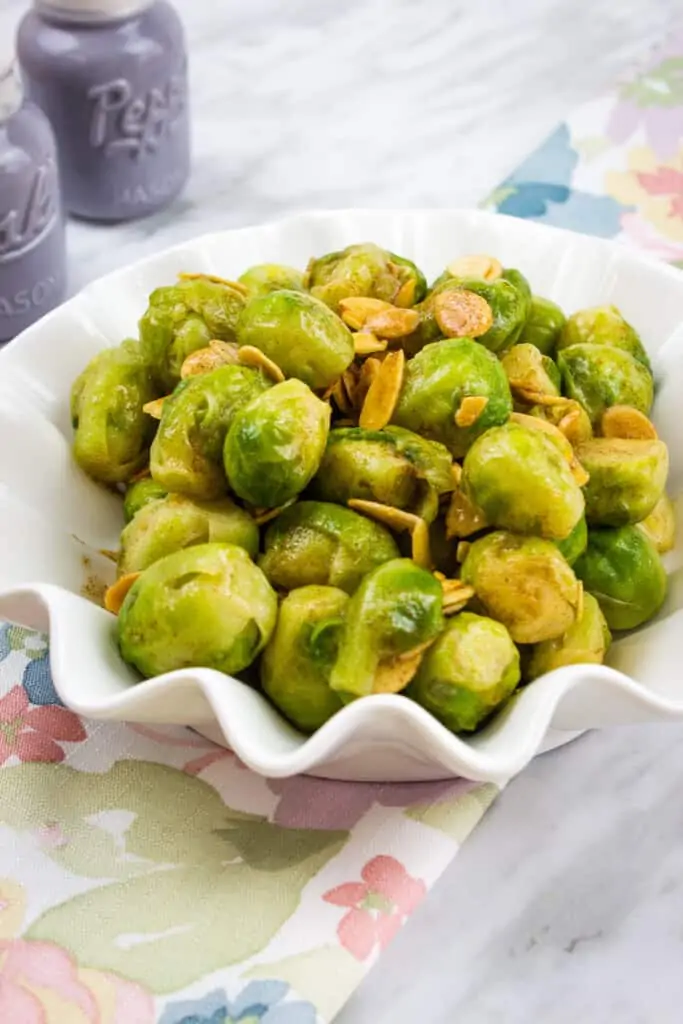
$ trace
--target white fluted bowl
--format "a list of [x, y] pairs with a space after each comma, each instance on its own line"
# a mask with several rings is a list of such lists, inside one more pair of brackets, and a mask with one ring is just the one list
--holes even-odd
[[306, 214], [273, 224], [205, 236], [103, 278], [38, 323], [0, 353], [0, 617], [49, 632], [52, 674], [60, 698], [77, 713], [96, 719], [187, 724], [230, 746], [255, 771], [273, 777], [308, 772], [333, 778], [386, 781], [436, 779], [456, 775], [499, 783], [521, 770], [536, 754], [584, 729], [644, 721], [683, 720], [683, 529], [675, 551], [666, 558], [671, 588], [665, 607], [648, 626], [614, 643], [607, 666], [570, 666], [541, 678], [523, 690], [485, 730], [469, 740], [453, 736], [423, 709], [402, 696], [373, 696], [346, 707], [309, 739], [295, 732], [261, 696], [238, 681], [205, 669], [178, 671], [142, 683], [121, 660], [115, 642], [115, 619], [87, 598], [87, 594], [112, 578], [112, 566], [98, 551], [116, 547], [122, 524], [121, 501], [87, 479], [73, 462], [70, 451], [69, 392], [73, 380], [96, 351], [133, 334], [150, 292], [185, 270], [236, 276], [250, 264], [268, 261], [304, 266], [310, 256], [369, 239], [413, 259], [433, 278], [456, 255], [487, 251], [527, 274], [534, 291], [555, 300], [567, 311], [613, 301], [640, 332], [653, 360], [658, 386], [654, 420], [671, 453], [670, 491], [680, 510], [683, 491], [683, 330], [683, 275], [617, 245], [524, 221], [474, 211], [346, 212]]

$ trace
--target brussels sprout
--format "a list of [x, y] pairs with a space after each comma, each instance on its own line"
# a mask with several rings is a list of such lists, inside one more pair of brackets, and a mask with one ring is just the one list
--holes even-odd
[[427, 283], [424, 275], [414, 262], [404, 257], [399, 256], [389, 251], [388, 255], [401, 284], [398, 292], [392, 302], [401, 307], [411, 307], [422, 301], [427, 293]]
[[427, 652], [414, 679], [408, 688], [407, 695], [423, 706], [454, 733], [475, 731], [513, 693], [520, 680], [520, 660], [519, 653], [506, 628], [500, 623], [479, 615], [463, 612], [448, 622], [444, 631]]
[[393, 537], [383, 526], [353, 511], [334, 504], [310, 501], [302, 501], [284, 510], [269, 527], [265, 535], [264, 552], [259, 561], [261, 568], [274, 586], [285, 591], [312, 584], [336, 586], [350, 594], [355, 590], [363, 576], [382, 563], [397, 557], [399, 552]]
[[454, 277], [447, 273], [437, 280], [428, 297], [427, 302], [445, 289], [459, 288], [479, 295], [487, 301], [493, 313], [493, 324], [489, 330], [476, 340], [492, 352], [499, 353], [510, 347], [518, 341], [528, 316], [531, 299], [531, 294], [528, 283], [519, 270], [507, 269], [496, 280], [490, 281], [474, 277]]
[[354, 296], [373, 297], [404, 306], [411, 306], [422, 298], [426, 290], [426, 283], [423, 275], [411, 261], [394, 255], [371, 243], [351, 246], [310, 261], [307, 271], [307, 283], [312, 295], [318, 298], [336, 312], [342, 299]]
[[664, 492], [668, 471], [668, 449], [662, 441], [618, 438], [596, 438], [580, 445], [577, 449], [577, 457], [589, 475], [589, 481], [584, 489], [587, 521], [593, 525], [618, 526], [637, 523], [650, 514]]
[[518, 343], [509, 350], [502, 358], [501, 362], [513, 390], [520, 388], [524, 391], [550, 396], [560, 396], [561, 380], [559, 369], [550, 357], [542, 354], [535, 346], [529, 343]]
[[581, 599], [581, 588], [572, 569], [553, 543], [536, 537], [523, 537], [501, 531], [484, 536], [471, 544], [461, 572], [462, 581], [474, 588], [479, 601], [489, 615], [506, 626], [515, 642], [525, 644], [536, 643], [563, 635], [575, 623]]
[[212, 339], [234, 341], [238, 318], [245, 304], [245, 292], [239, 286], [203, 275], [195, 275], [179, 280], [177, 284], [157, 289], [151, 294], [148, 308], [140, 322], [140, 341], [143, 354], [160, 387], [170, 392], [180, 380], [180, 370], [185, 359], [196, 350], [206, 347]]
[[569, 665], [582, 664], [602, 664], [611, 642], [611, 634], [598, 603], [592, 595], [587, 593], [584, 597], [583, 609], [580, 617], [575, 623], [563, 636], [540, 643], [532, 649], [526, 672], [526, 678], [530, 681], [544, 674]]
[[584, 583], [586, 590], [595, 596], [610, 628], [614, 630], [630, 630], [644, 623], [654, 616], [664, 602], [667, 589], [667, 577], [656, 548], [637, 526], [625, 526], [619, 528], [590, 530], [587, 550], [576, 563], [574, 568], [577, 575]]
[[124, 501], [124, 516], [126, 523], [130, 522], [139, 511], [150, 503], [166, 497], [168, 492], [159, 484], [150, 477], [146, 477], [131, 484], [126, 489]]
[[237, 332], [239, 345], [257, 347], [284, 372], [286, 376], [299, 378], [312, 388], [321, 389], [332, 385], [347, 368], [354, 358], [354, 345], [351, 333], [344, 323], [322, 302], [310, 295], [290, 290], [281, 290], [253, 298], [247, 305], [240, 319]]
[[491, 525], [522, 534], [533, 534], [553, 540], [563, 540], [569, 536], [584, 513], [584, 497], [572, 474], [570, 466], [555, 443], [544, 433], [511, 422], [502, 426], [493, 428], [476, 441], [465, 457], [461, 485], [465, 494], [481, 510]]
[[434, 639], [444, 627], [442, 586], [434, 576], [408, 559], [395, 559], [375, 568], [365, 577], [347, 605], [339, 645], [339, 654], [330, 676], [330, 685], [345, 701], [378, 692], [377, 675], [387, 662], [389, 674], [396, 673], [398, 690], [410, 681], [403, 678], [400, 665], [394, 661]]
[[533, 295], [531, 299], [531, 303], [528, 317], [520, 336], [519, 343], [525, 343], [532, 344], [544, 354], [553, 357], [560, 334], [565, 323], [565, 316], [559, 306], [547, 299]]
[[625, 320], [615, 305], [606, 305], [581, 310], [568, 318], [557, 342], [558, 351], [579, 344], [603, 345], [626, 351], [650, 370], [650, 362], [646, 351], [636, 331]]
[[558, 362], [566, 394], [579, 402], [586, 410], [593, 425], [598, 424], [605, 410], [614, 405], [625, 405], [633, 407], [648, 416], [653, 402], [653, 381], [649, 370], [626, 351], [608, 346], [585, 343], [573, 345], [558, 352]]
[[105, 350], [94, 357], [72, 386], [71, 413], [74, 430], [74, 457], [83, 470], [95, 480], [109, 484], [126, 482], [146, 464], [148, 447], [154, 434], [154, 422], [143, 410], [143, 406], [157, 396], [137, 342], [127, 340], [118, 347]]
[[128, 593], [118, 617], [119, 646], [124, 660], [133, 665], [146, 677], [189, 667], [206, 667], [230, 674], [241, 671], [251, 664], [270, 639], [277, 619], [277, 597], [260, 569], [255, 566], [244, 549], [230, 544], [211, 543], [192, 547], [164, 557], [145, 570]]
[[239, 497], [255, 506], [270, 508], [282, 505], [298, 495], [307, 485], [317, 470], [325, 450], [331, 413], [330, 406], [315, 396], [302, 381], [291, 379], [275, 386], [236, 413], [226, 436], [224, 448], [224, 466], [231, 488]]
[[368, 500], [413, 512], [430, 522], [437, 516], [439, 497], [454, 488], [450, 454], [445, 447], [397, 426], [376, 431], [354, 428], [340, 428], [330, 432], [326, 451], [311, 487], [311, 494], [319, 499], [345, 505], [352, 498]]
[[122, 532], [118, 568], [119, 576], [143, 571], [155, 562], [169, 554], [195, 545], [213, 542], [230, 543], [244, 548], [253, 559], [257, 555], [259, 543], [258, 528], [250, 515], [228, 499], [209, 503], [197, 503], [179, 495], [172, 495], [143, 507]]
[[659, 554], [663, 554], [672, 550], [675, 546], [676, 532], [676, 524], [674, 507], [668, 496], [664, 494], [647, 517], [637, 524], [639, 529], [645, 534], [655, 547]]
[[573, 566], [576, 561], [586, 549], [588, 540], [588, 528], [585, 516], [582, 516], [566, 539], [555, 542], [557, 547], [565, 558], [569, 565]]
[[292, 591], [281, 603], [276, 629], [261, 658], [261, 684], [264, 691], [278, 708], [297, 728], [306, 733], [314, 732], [343, 706], [339, 695], [329, 688], [329, 678], [338, 654], [339, 640], [345, 608], [350, 598], [345, 592], [334, 587], [308, 586]]
[[181, 383], [163, 405], [160, 425], [151, 450], [150, 467], [154, 480], [170, 492], [178, 492], [199, 500], [213, 500], [226, 493], [228, 488], [223, 465], [223, 446], [228, 429], [237, 411], [269, 388], [270, 384], [260, 372], [244, 366], [226, 365], [206, 374], [189, 378]]
[[[403, 388], [392, 419], [394, 423], [445, 445], [455, 458], [462, 457], [476, 438], [493, 426], [504, 423], [512, 410], [512, 400], [507, 379], [499, 361], [478, 343], [466, 338], [448, 340], [428, 345], [406, 366]], [[480, 413], [471, 425], [459, 426], [455, 418], [465, 398], [478, 397], [486, 400]]]
[[238, 282], [246, 287], [250, 298], [261, 295], [265, 295], [278, 290], [304, 291], [304, 274], [297, 269], [284, 265], [267, 263], [252, 266], [239, 277]]

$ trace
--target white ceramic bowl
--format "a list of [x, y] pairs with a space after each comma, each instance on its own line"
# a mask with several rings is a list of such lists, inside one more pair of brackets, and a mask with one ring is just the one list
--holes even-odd
[[122, 523], [120, 501], [88, 480], [73, 463], [70, 452], [69, 394], [72, 381], [96, 351], [133, 334], [152, 288], [172, 281], [180, 270], [235, 276], [250, 264], [274, 260], [304, 267], [309, 257], [368, 239], [415, 259], [431, 278], [458, 254], [487, 252], [528, 275], [534, 291], [559, 302], [567, 310], [613, 301], [640, 332], [652, 357], [658, 383], [654, 421], [671, 452], [670, 492], [678, 500], [683, 493], [683, 336], [683, 274], [647, 260], [618, 245], [523, 221], [475, 211], [313, 213], [273, 224], [206, 236], [109, 275], [42, 320], [0, 353], [0, 617], [50, 632], [53, 680], [63, 701], [76, 712], [97, 719], [188, 724], [231, 746], [249, 767], [267, 776], [284, 776], [307, 772], [334, 778], [387, 781], [436, 779], [454, 775], [499, 782], [518, 772], [536, 753], [570, 737], [576, 730], [650, 720], [683, 719], [683, 529], [668, 563], [671, 593], [657, 620], [613, 645], [609, 667], [579, 666], [561, 669], [527, 686], [485, 730], [469, 740], [454, 737], [422, 708], [400, 696], [374, 696], [349, 705], [308, 740], [293, 730], [260, 695], [239, 682], [209, 670], [186, 670], [140, 683], [118, 656], [113, 617], [83, 596], [100, 581], [111, 579], [111, 565], [98, 551], [116, 547]]

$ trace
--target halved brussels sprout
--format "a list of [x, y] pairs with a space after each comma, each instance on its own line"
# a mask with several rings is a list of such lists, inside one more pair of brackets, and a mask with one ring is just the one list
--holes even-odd
[[347, 605], [339, 643], [339, 654], [330, 676], [330, 686], [345, 701], [377, 692], [376, 678], [383, 665], [389, 662], [388, 672], [396, 671], [396, 690], [403, 688], [410, 680], [402, 678], [401, 665], [394, 662], [435, 638], [444, 627], [442, 586], [434, 576], [408, 559], [396, 559], [379, 566], [367, 574]]
[[332, 585], [352, 594], [365, 575], [378, 565], [399, 556], [398, 548], [390, 532], [381, 525], [349, 509], [325, 502], [301, 501], [283, 511], [266, 530], [263, 553], [258, 563], [273, 585], [279, 589], [290, 590], [308, 585]]
[[325, 454], [310, 489], [313, 497], [345, 505], [350, 499], [363, 499], [411, 511], [430, 522], [437, 516], [439, 497], [454, 488], [450, 454], [445, 447], [399, 427], [389, 427], [378, 431], [355, 428], [339, 428], [330, 432]]
[[[512, 410], [512, 400], [506, 376], [500, 362], [482, 346], [468, 338], [447, 340], [428, 345], [406, 365], [403, 388], [391, 422], [446, 446], [455, 458], [462, 457], [476, 438], [493, 426], [504, 423]], [[459, 426], [455, 418], [461, 407], [463, 400], [474, 397], [482, 399], [481, 411], [469, 425]]]
[[672, 550], [675, 546], [676, 534], [676, 522], [674, 506], [668, 496], [664, 494], [647, 517], [637, 524], [639, 529], [643, 532], [654, 545], [659, 554], [663, 554]]
[[605, 410], [614, 405], [628, 405], [647, 415], [650, 411], [654, 393], [652, 376], [649, 369], [626, 351], [606, 345], [583, 343], [573, 345], [558, 352], [558, 362], [566, 394], [579, 402], [586, 410], [593, 425], [598, 425]]
[[175, 285], [156, 289], [150, 296], [148, 308], [140, 322], [140, 343], [144, 357], [160, 387], [169, 393], [180, 380], [180, 373], [183, 362], [193, 352], [208, 345], [212, 339], [234, 341], [238, 318], [245, 304], [245, 290], [230, 282], [202, 275], [192, 275], [178, 281]]
[[407, 695], [423, 706], [454, 733], [472, 732], [488, 719], [512, 694], [520, 681], [520, 660], [519, 653], [504, 625], [489, 618], [464, 611], [449, 621], [444, 631], [427, 652], [414, 679], [410, 684]]
[[291, 379], [275, 386], [255, 399], [236, 413], [226, 436], [224, 448], [224, 466], [231, 488], [239, 497], [255, 506], [270, 508], [279, 507], [298, 495], [308, 484], [316, 472], [325, 450], [331, 413], [330, 405], [316, 397], [309, 387], [299, 380]]
[[553, 540], [563, 540], [569, 536], [584, 513], [584, 497], [567, 461], [556, 444], [544, 433], [511, 422], [490, 430], [475, 442], [465, 457], [461, 485], [464, 492], [483, 513], [491, 525], [522, 534], [532, 534]]
[[299, 378], [312, 388], [323, 389], [334, 383], [354, 359], [354, 345], [351, 333], [344, 323], [321, 301], [310, 295], [292, 290], [280, 290], [251, 299], [240, 317], [237, 332], [239, 346], [255, 346], [278, 366], [286, 376]]
[[124, 522], [129, 523], [140, 510], [152, 502], [165, 498], [168, 492], [160, 485], [150, 477], [146, 477], [130, 484], [126, 490], [124, 500]]
[[604, 616], [596, 599], [588, 592], [584, 596], [582, 615], [563, 636], [537, 644], [532, 650], [527, 669], [527, 677], [530, 681], [544, 674], [569, 665], [582, 664], [602, 664], [611, 642], [611, 634]]
[[412, 261], [397, 256], [371, 243], [350, 246], [341, 251], [331, 253], [310, 261], [307, 270], [307, 284], [312, 294], [336, 312], [341, 300], [350, 297], [373, 297], [402, 306], [411, 306], [422, 299], [426, 291], [426, 283], [423, 275]]
[[631, 630], [653, 617], [663, 604], [667, 590], [667, 577], [657, 550], [645, 534], [636, 526], [619, 527], [590, 530], [587, 550], [575, 564], [575, 572], [584, 583], [586, 590], [595, 596], [611, 630]]
[[537, 643], [563, 635], [576, 621], [581, 601], [581, 588], [572, 569], [553, 543], [536, 537], [523, 537], [501, 531], [484, 536], [472, 543], [462, 567], [461, 579], [475, 589], [478, 600], [490, 616], [505, 625], [514, 641], [522, 644]]
[[239, 365], [226, 365], [206, 374], [189, 378], [181, 383], [163, 404], [161, 421], [151, 450], [150, 467], [154, 480], [168, 491], [181, 493], [199, 500], [213, 500], [225, 494], [228, 488], [223, 465], [223, 446], [228, 429], [237, 411], [272, 386], [259, 371]]
[[314, 732], [343, 706], [341, 699], [329, 686], [330, 675], [338, 654], [339, 642], [348, 595], [338, 588], [323, 586], [306, 586], [290, 592], [281, 603], [276, 629], [261, 658], [261, 684], [264, 691], [281, 712], [298, 728], [305, 733]]
[[618, 526], [639, 522], [651, 513], [664, 492], [669, 464], [667, 447], [662, 441], [615, 438], [596, 438], [580, 445], [577, 449], [577, 457], [589, 475], [589, 480], [584, 489], [587, 521], [593, 525]]
[[238, 282], [247, 288], [250, 298], [261, 295], [266, 295], [273, 291], [282, 290], [304, 291], [304, 274], [297, 269], [285, 265], [265, 263], [252, 266], [239, 277]]
[[95, 356], [74, 383], [71, 395], [71, 417], [75, 433], [73, 450], [76, 461], [91, 478], [106, 484], [126, 482], [145, 466], [149, 445], [154, 435], [154, 422], [143, 410], [143, 405], [155, 398], [157, 394], [137, 343], [128, 339], [116, 348], [106, 349]]
[[565, 558], [570, 566], [573, 566], [576, 561], [586, 549], [588, 540], [588, 529], [585, 516], [582, 516], [579, 520], [574, 528], [567, 538], [555, 542], [557, 547]]
[[560, 396], [561, 380], [559, 370], [551, 358], [543, 354], [533, 344], [520, 342], [512, 347], [502, 358], [501, 362], [513, 391], [518, 390], [532, 394], [536, 393], [548, 396]]
[[268, 642], [276, 624], [278, 599], [261, 570], [256, 567], [243, 548], [228, 544], [211, 543], [192, 547], [164, 557], [145, 570], [128, 593], [118, 617], [118, 638], [122, 656], [147, 678], [187, 667], [207, 667], [229, 674], [241, 671], [250, 665]]
[[550, 300], [532, 294], [529, 313], [518, 342], [532, 344], [544, 354], [553, 357], [560, 334], [565, 323], [565, 317], [560, 307]]
[[650, 364], [648, 355], [635, 329], [626, 322], [615, 305], [603, 305], [580, 310], [568, 318], [557, 342], [558, 351], [568, 348], [576, 344], [584, 344], [603, 345], [623, 350], [627, 352], [650, 370]]
[[259, 542], [258, 528], [250, 515], [227, 498], [212, 503], [199, 503], [179, 495], [171, 495], [143, 507], [122, 532], [118, 568], [119, 576], [143, 571], [155, 562], [169, 554], [195, 545], [213, 542], [230, 543], [244, 548], [253, 559], [257, 556]]

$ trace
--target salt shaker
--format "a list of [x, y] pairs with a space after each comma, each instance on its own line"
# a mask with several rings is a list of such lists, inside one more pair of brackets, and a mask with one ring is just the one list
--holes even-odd
[[187, 59], [183, 27], [174, 7], [165, 0], [34, 0], [34, 8], [24, 16], [18, 31], [18, 55], [27, 95], [41, 107], [51, 122], [57, 138], [65, 207], [72, 215], [89, 220], [119, 222], [146, 216], [166, 206], [182, 191], [190, 171], [190, 128], [187, 89]]
[[17, 73], [13, 54], [0, 55], [0, 344], [10, 340], [62, 301], [66, 292], [66, 259], [64, 225], [55, 140], [50, 124], [40, 109], [25, 99]]

